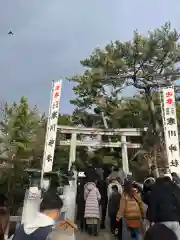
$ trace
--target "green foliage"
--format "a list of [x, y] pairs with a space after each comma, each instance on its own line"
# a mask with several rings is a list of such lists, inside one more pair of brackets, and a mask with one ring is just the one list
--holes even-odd
[[121, 101], [119, 108], [117, 108], [113, 116], [112, 126], [110, 127], [115, 128], [140, 128], [147, 127], [149, 123], [148, 109], [144, 97], [141, 95], [136, 95], [132, 97], [124, 97]]
[[[119, 41], [112, 42], [106, 45], [104, 49], [95, 49], [93, 53], [86, 59], [80, 62], [85, 69], [83, 75], [72, 77], [72, 81], [76, 82], [74, 89], [77, 98], [71, 101], [76, 107], [73, 117], [73, 121], [77, 124], [81, 124], [88, 127], [93, 126], [99, 127], [106, 126], [114, 128], [129, 127], [148, 127], [148, 131], [145, 137], [146, 148], [149, 146], [159, 148], [163, 151], [163, 146], [159, 137], [162, 127], [162, 121], [160, 111], [160, 107], [157, 90], [161, 86], [173, 85], [179, 77], [180, 71], [178, 63], [180, 59], [180, 54], [179, 35], [175, 29], [172, 29], [170, 23], [165, 23], [164, 26], [149, 32], [146, 36], [141, 35], [135, 30], [132, 40], [123, 42]], [[122, 98], [121, 94], [123, 89], [130, 85], [141, 92], [136, 96], [129, 98]], [[115, 148], [112, 155], [112, 149], [107, 151], [103, 150], [106, 155], [111, 155], [116, 158], [121, 158], [121, 154], [117, 153]], [[179, 123], [179, 104], [177, 104], [177, 114]]]
[[[58, 170], [57, 171], [61, 170], [65, 172], [66, 172], [68, 168], [69, 154], [69, 147], [67, 146], [60, 146], [59, 143], [60, 139], [61, 140], [71, 137], [64, 134], [57, 134], [56, 143], [56, 147], [54, 156], [53, 169], [54, 171]], [[71, 116], [69, 115], [59, 115], [58, 120], [58, 125], [67, 125], [71, 126], [72, 125]]]
[[23, 183], [26, 177], [24, 171], [25, 168], [31, 166], [32, 162], [38, 160], [33, 158], [34, 154], [40, 146], [37, 140], [38, 133], [41, 127], [43, 127], [44, 122], [44, 118], [39, 114], [36, 106], [32, 109], [29, 107], [27, 99], [23, 96], [20, 100], [19, 104], [15, 103], [11, 106], [7, 104], [2, 108], [1, 113], [1, 120], [0, 124], [1, 136], [0, 138], [1, 142], [1, 168], [0, 175], [1, 191], [4, 191], [9, 197], [10, 201], [13, 201], [14, 195], [12, 195], [18, 188], [23, 191], [24, 184]]
[[[151, 90], [157, 89], [160, 86], [165, 86], [174, 83], [174, 80], [178, 79], [179, 75], [179, 69], [177, 66], [180, 56], [180, 49], [178, 41], [179, 35], [176, 30], [171, 29], [170, 23], [166, 23], [164, 26], [148, 33], [148, 36], [141, 36], [136, 30], [134, 33], [133, 40], [126, 42], [119, 42], [121, 41], [112, 42], [105, 47], [105, 49], [95, 49], [91, 56], [80, 63], [87, 69], [83, 75], [74, 77], [71, 79], [78, 84], [74, 87], [74, 91], [77, 97], [73, 102], [77, 107], [79, 109], [83, 109], [92, 108], [94, 104], [103, 108], [106, 108], [108, 104], [118, 106], [119, 92], [126, 86], [131, 85], [145, 92], [147, 98], [151, 94]], [[160, 78], [159, 74], [163, 74]], [[147, 101], [151, 101], [150, 97]]]
[[[80, 63], [85, 67], [90, 69], [86, 70], [84, 75], [77, 79], [77, 76], [75, 79], [78, 84], [75, 88], [75, 92], [84, 88], [84, 82], [86, 79], [86, 89], [89, 89], [98, 85], [100, 90], [103, 92], [106, 85], [110, 86], [121, 87], [124, 79], [124, 82], [128, 85], [132, 85], [137, 88], [145, 90], [150, 88], [151, 89], [158, 88], [156, 87], [167, 85], [178, 78], [178, 76], [174, 76], [173, 73], [179, 73], [179, 69], [176, 64], [179, 62], [180, 54], [179, 35], [176, 30], [172, 29], [170, 23], [166, 23], [164, 26], [148, 33], [148, 36], [142, 36], [135, 30], [133, 38], [131, 41], [123, 42], [118, 41], [112, 42], [106, 46], [104, 50], [96, 49], [90, 57]], [[164, 74], [172, 79], [167, 80], [167, 78], [155, 78], [159, 74]], [[92, 75], [97, 79], [89, 81], [87, 75], [91, 78]]]
[[72, 125], [71, 116], [66, 114], [64, 115], [59, 115], [58, 120], [58, 125], [70, 125], [68, 126]]
[[177, 124], [180, 125], [180, 103], [178, 102], [176, 102], [176, 110], [177, 120]]
[[[47, 120], [44, 115], [40, 114], [36, 106], [31, 109], [26, 98], [22, 97], [19, 103], [15, 103], [11, 105], [6, 104], [2, 107], [1, 111], [0, 120], [0, 129], [1, 133], [0, 140], [1, 143], [0, 148], [0, 159], [1, 163], [0, 168], [0, 191], [7, 194], [11, 205], [13, 206], [13, 211], [17, 208], [16, 203], [19, 204], [19, 201], [23, 201], [25, 189], [28, 185], [28, 177], [24, 170], [27, 168], [41, 169], [44, 150], [44, 146]], [[54, 164], [53, 169], [57, 170], [64, 169], [66, 172], [68, 168], [69, 152], [69, 147], [57, 146], [55, 150], [54, 160]], [[58, 124], [65, 125], [71, 125], [71, 116], [65, 115], [60, 115], [58, 119]], [[60, 136], [57, 136], [57, 145], [59, 140], [60, 140]]]
[[[148, 127], [147, 134], [140, 138], [128, 137], [127, 140], [131, 142], [139, 142], [143, 144], [143, 150], [139, 153], [131, 149], [128, 150], [130, 165], [139, 175], [139, 170], [147, 171], [150, 165], [157, 161], [161, 163], [163, 149], [163, 145], [159, 137], [159, 133], [163, 130], [160, 109], [160, 105], [157, 90], [160, 86], [165, 86], [173, 84], [175, 80], [179, 78], [179, 67], [180, 54], [179, 35], [176, 30], [172, 29], [168, 22], [163, 26], [150, 32], [145, 36], [141, 35], [135, 30], [132, 40], [123, 42], [119, 41], [111, 42], [104, 49], [96, 48], [89, 57], [80, 62], [85, 69], [84, 73], [71, 78], [76, 84], [73, 90], [77, 97], [70, 102], [76, 106], [76, 108], [72, 116], [66, 115], [60, 115], [58, 121], [58, 125], [82, 125], [86, 127], [131, 128], [137, 128]], [[22, 97], [19, 103], [15, 103], [10, 106], [6, 103], [1, 110], [0, 123], [0, 158], [1, 162], [0, 169], [0, 177], [1, 191], [7, 192], [13, 202], [12, 194], [25, 187], [24, 181], [28, 177], [23, 173], [26, 167], [40, 168], [42, 163], [47, 119], [39, 113], [37, 107], [31, 109], [26, 98]], [[85, 169], [88, 162], [93, 162], [96, 157], [102, 163], [116, 163], [121, 167], [121, 150], [117, 148], [113, 149], [107, 148], [102, 148], [91, 151], [86, 147], [77, 147], [76, 164], [79, 169]], [[66, 134], [58, 134], [56, 144], [53, 170], [67, 170], [69, 158], [69, 147], [63, 146], [59, 146], [59, 141], [65, 139], [70, 139], [70, 135]], [[129, 97], [122, 97], [122, 92], [127, 86], [131, 86], [139, 91], [135, 96]], [[120, 141], [119, 136], [109, 138], [104, 136], [102, 141]], [[177, 100], [177, 115], [178, 123], [180, 123], [180, 105]]]
[[32, 148], [36, 139], [37, 135], [37, 131], [38, 131], [40, 126], [42, 126], [43, 121], [43, 117], [39, 115], [37, 108], [35, 107], [31, 110], [28, 105], [28, 102], [26, 98], [22, 97], [19, 104], [14, 103], [10, 108], [7, 103], [1, 111], [1, 128], [2, 136], [1, 134], [2, 148], [2, 153], [7, 155], [7, 159], [16, 159], [21, 160], [30, 156], [31, 156]]

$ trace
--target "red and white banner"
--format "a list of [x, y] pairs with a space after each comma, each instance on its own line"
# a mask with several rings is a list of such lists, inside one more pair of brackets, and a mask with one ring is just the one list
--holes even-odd
[[43, 173], [52, 171], [54, 155], [56, 141], [57, 127], [59, 112], [60, 101], [62, 85], [62, 80], [57, 80], [59, 81], [53, 81], [52, 91], [49, 113], [47, 127], [46, 137], [44, 149], [43, 164], [43, 170], [42, 168]]
[[180, 158], [179, 145], [178, 130], [177, 125], [176, 110], [175, 93], [174, 88], [175, 87], [171, 86], [170, 87], [162, 88], [162, 114], [164, 129], [166, 148], [169, 165], [170, 171], [173, 172], [180, 173]]

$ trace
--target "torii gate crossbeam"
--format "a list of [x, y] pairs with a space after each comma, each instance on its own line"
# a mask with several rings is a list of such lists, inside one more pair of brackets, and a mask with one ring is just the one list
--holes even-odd
[[[56, 128], [58, 128], [58, 132], [66, 134], [71, 134], [71, 140], [66, 140], [60, 141], [60, 145], [66, 145], [66, 146], [70, 145], [69, 167], [70, 170], [70, 168], [72, 163], [75, 162], [76, 156], [76, 146], [80, 146], [99, 147], [114, 147], [118, 148], [118, 147], [122, 149], [122, 161], [123, 169], [125, 173], [129, 173], [128, 153], [127, 148], [141, 148], [141, 145], [136, 143], [130, 143], [126, 141], [126, 136], [141, 136], [143, 132], [147, 131], [147, 128], [140, 129], [136, 128], [118, 129], [104, 129], [92, 128], [76, 127], [60, 125]], [[96, 135], [100, 136], [100, 138], [104, 135], [109, 136], [120, 136], [121, 140], [122, 141], [115, 142], [102, 142], [101, 139], [95, 142], [95, 143], [91, 141], [83, 141], [77, 140], [77, 135], [79, 134], [88, 135], [93, 136], [91, 135]]]

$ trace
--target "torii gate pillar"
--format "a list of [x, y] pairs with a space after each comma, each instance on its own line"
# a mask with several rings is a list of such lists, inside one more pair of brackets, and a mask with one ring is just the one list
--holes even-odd
[[124, 135], [121, 136], [122, 148], [122, 164], [124, 173], [127, 174], [129, 173], [129, 169], [128, 156], [127, 145], [126, 140], [126, 136]]
[[69, 161], [68, 170], [70, 170], [72, 165], [72, 163], [74, 163], [76, 159], [76, 145], [77, 135], [76, 133], [72, 133], [71, 137], [70, 148]]
[[[70, 184], [69, 186], [65, 186], [64, 189], [65, 201], [68, 207], [68, 210], [66, 211], [65, 218], [69, 219], [74, 222], [75, 221], [76, 205], [77, 184], [77, 172], [74, 168], [73, 170], [74, 176], [74, 180], [72, 180], [68, 183]], [[72, 133], [71, 137], [70, 148], [69, 161], [68, 170], [70, 170], [72, 165], [72, 163], [74, 163], [76, 159], [76, 145], [77, 135], [76, 133]]]

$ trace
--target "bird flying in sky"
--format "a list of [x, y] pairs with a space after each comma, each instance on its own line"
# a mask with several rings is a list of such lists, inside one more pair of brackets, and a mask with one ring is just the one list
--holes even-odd
[[10, 35], [14, 35], [12, 31], [9, 31], [8, 34]]

